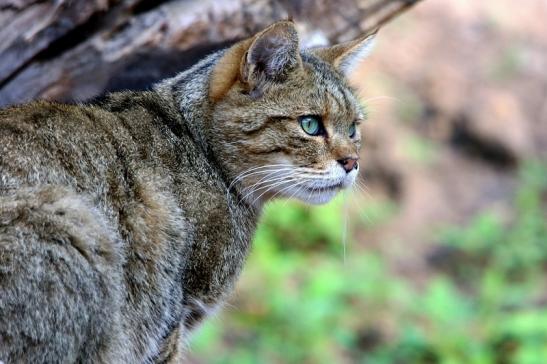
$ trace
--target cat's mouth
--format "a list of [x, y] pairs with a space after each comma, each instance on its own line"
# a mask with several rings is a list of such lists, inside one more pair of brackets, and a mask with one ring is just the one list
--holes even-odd
[[340, 182], [335, 184], [327, 186], [315, 187], [309, 187], [307, 186], [303, 188], [308, 191], [310, 193], [322, 193], [335, 191], [343, 188], [343, 184], [344, 183]]
[[337, 164], [333, 167], [320, 171], [302, 167], [294, 167], [287, 163], [278, 167], [274, 168], [268, 167], [256, 167], [249, 172], [244, 172], [243, 177], [237, 177], [235, 181], [241, 180], [247, 176], [255, 176], [253, 181], [247, 183], [242, 189], [243, 199], [250, 201], [250, 204], [261, 203], [276, 197], [289, 198], [296, 198], [311, 204], [323, 204], [328, 202], [333, 198], [341, 191], [347, 189], [353, 185], [357, 172], [357, 168], [349, 173], [341, 168]]

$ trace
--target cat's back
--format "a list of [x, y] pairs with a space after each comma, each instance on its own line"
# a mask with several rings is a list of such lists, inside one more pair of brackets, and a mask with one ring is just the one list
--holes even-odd
[[[46, 308], [59, 304], [48, 301], [48, 296], [38, 294], [39, 299], [28, 304], [28, 317], [40, 317], [47, 329], [59, 317], [69, 322], [67, 337], [50, 339], [37, 332], [31, 338], [48, 347], [47, 355], [84, 355], [82, 347], [90, 347], [85, 355], [90, 358], [105, 357], [104, 362], [126, 362], [129, 357], [146, 357], [152, 355], [155, 342], [165, 335], [165, 329], [174, 317], [182, 317], [182, 287], [180, 283], [187, 246], [189, 226], [175, 189], [176, 179], [173, 169], [181, 167], [184, 158], [176, 155], [181, 152], [164, 123], [169, 121], [169, 109], [154, 95], [137, 93], [113, 95], [98, 105], [67, 105], [40, 101], [0, 110], [0, 253], [16, 262], [6, 265], [11, 278], [0, 286], [0, 290], [9, 292], [18, 287], [29, 287], [28, 291], [12, 297], [15, 302], [26, 302], [43, 280], [42, 272], [48, 272], [46, 277], [59, 293], [51, 297], [67, 302], [49, 316]], [[60, 281], [69, 283], [93, 297], [88, 302], [72, 301], [70, 294]], [[1, 358], [21, 356], [27, 343], [21, 339], [17, 345], [0, 349]], [[4, 337], [18, 337], [20, 333], [0, 319], [0, 344]], [[21, 321], [24, 310], [4, 317], [11, 322]], [[24, 264], [26, 251], [40, 261], [34, 265]], [[12, 303], [0, 300], [0, 312], [6, 313]], [[32, 330], [31, 323], [21, 325], [16, 330]], [[83, 336], [77, 330], [84, 325], [90, 328]], [[84, 324], [85, 317], [93, 317], [95, 321]], [[181, 174], [192, 174], [183, 168]], [[116, 356], [110, 357], [110, 350], [114, 350]], [[108, 353], [97, 348], [108, 348]]]
[[115, 153], [105, 127], [113, 124], [113, 116], [93, 107], [58, 104], [39, 101], [24, 105], [11, 107], [0, 111], [0, 143], [2, 152], [0, 156], [0, 186], [6, 189], [47, 184], [61, 184], [84, 188], [92, 181], [86, 181], [94, 175], [102, 175], [99, 170], [111, 161]]
[[157, 172], [163, 172], [167, 178], [171, 172], [163, 170], [168, 165], [172, 165], [176, 147], [169, 138], [168, 131], [162, 124], [169, 113], [169, 106], [151, 93], [128, 93], [111, 94], [100, 103], [86, 105], [64, 104], [42, 101], [37, 101], [0, 110], [0, 193], [23, 188], [35, 188], [49, 185], [66, 187], [77, 193], [85, 194], [97, 201], [130, 198], [140, 181]]
[[[101, 138], [105, 140], [103, 133], [89, 135], [94, 121], [98, 120], [93, 111], [82, 107], [41, 102], [32, 103], [0, 110], [0, 251], [2, 270], [0, 310], [0, 355], [5, 361], [56, 362], [61, 357], [68, 361], [81, 361], [85, 342], [88, 348], [84, 355], [98, 362], [103, 355], [111, 359], [110, 353], [98, 352], [109, 340], [107, 334], [110, 330], [122, 335], [120, 317], [117, 313], [122, 301], [117, 291], [122, 283], [120, 268], [122, 260], [119, 238], [110, 221], [95, 208], [92, 195], [77, 193], [83, 191], [97, 191], [100, 186], [92, 174], [110, 161], [108, 148], [99, 152], [96, 146]], [[84, 292], [88, 298], [84, 303], [71, 295], [73, 291]], [[63, 335], [53, 335], [54, 326], [64, 325]], [[86, 325], [90, 328], [89, 333], [80, 333], [77, 328]], [[37, 329], [31, 322], [41, 322]], [[19, 326], [12, 326], [9, 322], [17, 322]], [[93, 314], [93, 320], [85, 322]]]

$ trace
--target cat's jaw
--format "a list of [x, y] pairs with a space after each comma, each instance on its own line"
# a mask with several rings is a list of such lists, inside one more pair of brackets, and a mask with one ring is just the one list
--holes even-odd
[[299, 185], [295, 185], [292, 197], [296, 198], [306, 203], [316, 205], [328, 203], [341, 191], [351, 187], [355, 181], [358, 173], [358, 168], [355, 169], [348, 173], [338, 166], [334, 166], [328, 176], [324, 179], [308, 180]]
[[[276, 182], [271, 184], [265, 189], [260, 185], [260, 181], [252, 186], [258, 186], [255, 191], [247, 193], [244, 197], [248, 204], [260, 208], [268, 201], [280, 198], [297, 199], [309, 204], [316, 205], [328, 203], [341, 191], [351, 187], [354, 183], [357, 177], [359, 168], [357, 167], [348, 173], [336, 162], [334, 161], [323, 170], [319, 171], [308, 168], [300, 168], [295, 166], [285, 167], [271, 179]], [[249, 190], [249, 187], [245, 187], [244, 190]]]

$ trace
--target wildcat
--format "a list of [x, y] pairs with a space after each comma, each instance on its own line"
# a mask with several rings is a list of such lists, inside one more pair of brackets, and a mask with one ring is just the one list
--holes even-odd
[[361, 136], [358, 126], [365, 114], [345, 77], [370, 50], [373, 35], [327, 48], [300, 50], [297, 32], [292, 21], [280, 21], [251, 37], [206, 58], [187, 71], [156, 85], [152, 91], [114, 93], [99, 103], [88, 105], [66, 105], [40, 101], [0, 110], [0, 361], [7, 363], [180, 363], [186, 339], [193, 328], [224, 302], [231, 291], [247, 255], [263, 203], [277, 197], [294, 197], [313, 204], [324, 203], [355, 182]]

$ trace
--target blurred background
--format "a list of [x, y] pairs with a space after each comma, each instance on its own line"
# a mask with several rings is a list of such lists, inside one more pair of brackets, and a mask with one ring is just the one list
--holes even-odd
[[0, 106], [41, 98], [82, 102], [106, 91], [147, 88], [153, 82], [175, 74], [208, 53], [248, 35], [274, 20], [293, 15], [307, 45], [320, 45], [350, 39], [383, 22], [375, 51], [351, 79], [370, 115], [363, 128], [362, 172], [357, 186], [327, 206], [308, 207], [292, 201], [280, 201], [267, 206], [250, 258], [231, 301], [216, 317], [206, 322], [190, 341], [189, 363], [358, 363], [362, 364], [405, 363], [547, 364], [547, 24], [546, 0], [447, 0], [399, 1], [395, 0], [201, 1], [79, 1], [60, 1], [0, 0]]

